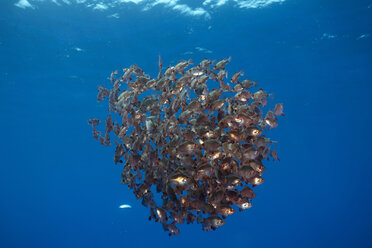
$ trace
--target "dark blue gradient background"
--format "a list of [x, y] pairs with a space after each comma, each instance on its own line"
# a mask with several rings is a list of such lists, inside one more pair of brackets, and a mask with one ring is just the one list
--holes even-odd
[[[58, 6], [47, 2], [40, 3], [37, 9], [22, 9], [14, 6], [14, 1], [0, 1], [0, 126], [0, 247], [54, 247], [188, 247], [372, 247], [371, 152], [372, 90], [372, 1], [329, 1], [325, 0], [303, 1], [288, 0], [282, 4], [274, 4], [262, 9], [238, 9], [229, 4], [213, 11], [211, 20], [181, 15], [158, 6], [145, 12], [132, 3], [117, 10], [121, 19], [108, 18], [106, 13], [71, 5]], [[213, 232], [203, 232], [199, 225], [183, 225], [179, 236], [169, 238], [160, 224], [147, 221], [149, 213], [125, 186], [120, 184], [122, 168], [112, 163], [114, 147], [103, 147], [93, 139], [87, 120], [92, 117], [106, 118], [107, 105], [96, 103], [97, 85], [105, 83], [112, 70], [123, 68], [135, 63], [152, 76], [157, 75], [157, 57], [160, 52], [165, 66], [190, 58], [198, 63], [205, 57], [218, 60], [231, 55], [232, 61], [227, 68], [230, 73], [243, 69], [246, 77], [257, 80], [260, 87], [275, 94], [275, 102], [283, 102], [286, 116], [280, 119], [278, 128], [271, 131], [270, 138], [279, 141], [277, 149], [281, 162], [268, 162], [264, 184], [256, 188], [257, 196], [253, 201], [253, 208], [229, 217], [226, 225]], [[214, 52], [208, 54], [197, 51], [194, 47], [203, 47]], [[120, 204], [131, 204], [132, 209], [118, 209]], [[188, 51], [194, 51], [193, 55], [183, 55]], [[84, 51], [75, 51], [77, 46]]]

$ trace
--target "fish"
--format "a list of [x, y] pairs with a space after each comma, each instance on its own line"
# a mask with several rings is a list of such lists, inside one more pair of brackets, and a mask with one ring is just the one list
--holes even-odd
[[258, 174], [257, 171], [256, 171], [250, 166], [245, 165], [238, 169], [238, 175], [247, 180], [248, 179], [249, 179], [257, 175]]
[[270, 96], [261, 89], [259, 90], [253, 94], [252, 98], [257, 102], [258, 102], [264, 106], [266, 106], [267, 102], [267, 97]]
[[247, 201], [240, 197], [235, 203], [239, 208], [239, 211], [243, 211], [244, 210], [252, 207], [252, 204], [248, 201]]
[[170, 223], [172, 224], [163, 224], [164, 228], [164, 230], [169, 231], [169, 236], [176, 235], [177, 235], [181, 232], [179, 230], [174, 223]]
[[248, 186], [244, 187], [241, 191], [241, 195], [246, 198], [251, 199], [253, 199], [256, 195], [252, 189], [249, 187]]
[[214, 139], [210, 140], [206, 140], [203, 145], [203, 148], [210, 151], [214, 151], [218, 150], [219, 146], [220, 148], [220, 144], [216, 139], [212, 140]]
[[217, 212], [222, 215], [223, 218], [225, 218], [230, 215], [234, 214], [237, 211], [232, 208], [233, 207], [227, 206], [218, 206], [217, 208]]
[[223, 220], [218, 216], [211, 216], [207, 218], [205, 218], [202, 222], [201, 220], [202, 225], [202, 229], [206, 231], [216, 230], [219, 227], [225, 224], [227, 222]]
[[250, 89], [252, 86], [255, 87], [257, 86], [257, 82], [246, 79], [244, 80], [240, 83], [240, 84], [242, 88], [246, 89]]
[[259, 173], [262, 174], [266, 169], [260, 160], [254, 160], [250, 162], [249, 165], [252, 168]]
[[213, 62], [207, 59], [203, 59], [199, 65], [200, 68], [203, 69], [208, 69], [209, 67], [212, 63]]
[[170, 179], [170, 181], [171, 184], [179, 185], [183, 186], [187, 184], [190, 180], [190, 179], [184, 176], [177, 176]]
[[127, 82], [125, 81], [129, 80], [131, 73], [132, 75], [133, 70], [132, 66], [131, 68], [127, 68], [123, 69], [124, 74], [123, 75], [121, 78], [121, 82]]
[[249, 101], [251, 97], [251, 93], [247, 91], [242, 91], [238, 92], [234, 97], [237, 101], [238, 100], [242, 102], [246, 102]]
[[121, 157], [125, 156], [124, 155], [124, 147], [121, 143], [120, 145], [115, 139], [116, 147], [114, 159], [115, 164], [119, 163], [117, 162], [122, 162]]
[[216, 70], [224, 70], [227, 63], [231, 61], [231, 57], [227, 58], [229, 59], [224, 59], [220, 61], [217, 63], [216, 64], [213, 69]]
[[276, 152], [274, 148], [271, 154], [272, 157], [276, 160], [280, 161], [280, 158], [279, 160], [278, 156]]
[[[192, 60], [181, 60], [175, 65], [169, 65], [163, 74], [163, 62], [159, 53], [158, 60], [158, 72], [156, 78], [152, 78], [135, 64], [123, 69], [123, 76], [118, 75], [118, 70], [111, 71], [108, 86], [98, 86], [97, 102], [101, 102], [108, 98], [108, 116], [103, 122], [93, 117], [87, 121], [93, 128], [93, 137], [105, 146], [115, 145], [113, 163], [120, 163], [123, 167], [121, 183], [127, 185], [144, 207], [149, 208], [150, 212], [149, 219], [162, 224], [163, 229], [170, 236], [180, 235], [180, 225], [195, 223], [201, 225], [204, 231], [216, 230], [225, 224], [231, 214], [251, 208], [256, 195], [253, 189], [264, 183], [263, 175], [266, 170], [263, 160], [268, 159], [280, 160], [273, 146], [278, 144], [267, 136], [268, 131], [278, 126], [278, 119], [284, 115], [282, 103], [276, 103], [273, 111], [264, 108], [273, 97], [261, 88], [252, 92], [252, 88], [257, 86], [257, 82], [245, 78], [242, 70], [234, 74], [230, 80], [234, 87], [227, 82], [228, 74], [226, 64], [231, 61], [231, 57], [216, 62], [205, 58], [195, 66]], [[130, 204], [122, 204], [118, 208], [131, 208]], [[105, 126], [98, 125], [105, 121]], [[209, 87], [212, 82], [215, 88]]]
[[276, 116], [284, 116], [283, 109], [283, 104], [281, 103], [279, 104], [275, 104], [275, 108], [274, 113]]
[[113, 83], [115, 82], [115, 75], [118, 74], [118, 70], [115, 70], [114, 72], [113, 70], [110, 76], [110, 80], [112, 84]]
[[238, 79], [239, 77], [244, 75], [244, 72], [242, 71], [238, 72], [237, 72], [232, 76], [231, 81], [233, 83], [238, 83]]
[[252, 184], [253, 186], [254, 187], [263, 183], [264, 181], [264, 179], [262, 177], [258, 176], [251, 178], [247, 181], [248, 184]]
[[119, 206], [119, 208], [124, 209], [128, 208], [132, 208], [132, 206], [128, 204], [123, 204]]
[[163, 63], [161, 57], [159, 53], [159, 71], [157, 79], [158, 80], [161, 78], [162, 74]]
[[193, 62], [190, 58], [189, 60], [185, 61], [183, 61], [179, 62], [175, 67], [174, 65], [174, 71], [177, 71], [175, 72], [180, 73], [184, 74], [184, 71], [186, 67], [194, 63]]

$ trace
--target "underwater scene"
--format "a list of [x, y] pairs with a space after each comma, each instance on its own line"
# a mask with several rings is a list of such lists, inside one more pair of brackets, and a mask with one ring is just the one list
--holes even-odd
[[368, 127], [372, 121], [372, 1], [319, 0], [45, 0], [10, 0], [0, 2], [0, 127], [3, 132], [0, 148], [0, 247], [140, 247], [368, 247], [372, 247], [372, 168], [368, 153], [372, 136]]

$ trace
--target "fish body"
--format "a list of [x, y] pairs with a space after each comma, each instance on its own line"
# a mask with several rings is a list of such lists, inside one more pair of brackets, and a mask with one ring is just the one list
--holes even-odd
[[237, 83], [238, 81], [238, 79], [239, 77], [244, 75], [244, 72], [242, 71], [238, 72], [237, 72], [232, 76], [231, 81], [233, 83]]
[[207, 218], [205, 218], [202, 222], [201, 221], [203, 230], [208, 231], [215, 230], [219, 227], [225, 224], [226, 222], [219, 217], [217, 216], [211, 216]]
[[216, 64], [213, 69], [216, 70], [224, 70], [227, 63], [231, 61], [231, 57], [227, 58], [229, 59], [224, 59], [220, 61], [217, 63]]
[[159, 70], [157, 79], [159, 80], [161, 78], [162, 74], [163, 63], [161, 57], [159, 53], [159, 63], [158, 61], [159, 66]]

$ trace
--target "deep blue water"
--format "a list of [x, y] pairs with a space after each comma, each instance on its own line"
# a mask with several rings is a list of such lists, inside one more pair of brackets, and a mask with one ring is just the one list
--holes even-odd
[[[202, 8], [207, 12], [201, 15], [182, 13], [163, 3], [143, 12], [144, 5], [155, 1], [123, 3], [100, 10], [95, 8], [99, 2], [91, 0], [83, 1], [30, 1], [31, 7], [16, 6], [18, 1], [0, 1], [0, 128], [2, 132], [0, 144], [0, 247], [212, 247], [372, 247], [371, 153], [372, 93], [372, 1], [287, 0], [258, 8], [239, 8], [236, 2], [231, 0], [219, 7], [204, 5], [199, 1], [178, 1], [177, 4], [187, 4], [191, 9]], [[245, 76], [258, 81], [260, 87], [275, 94], [275, 102], [284, 102], [285, 117], [280, 118], [278, 127], [271, 132], [270, 138], [280, 141], [276, 147], [281, 161], [267, 163], [264, 184], [256, 188], [257, 197], [253, 201], [253, 208], [229, 217], [226, 224], [214, 232], [202, 232], [200, 225], [181, 225], [181, 235], [169, 238], [159, 223], [148, 222], [148, 211], [120, 181], [122, 167], [112, 163], [114, 147], [104, 147], [94, 140], [87, 120], [92, 117], [106, 118], [107, 105], [96, 102], [97, 87], [106, 81], [112, 70], [123, 68], [135, 63], [152, 76], [157, 74], [157, 55], [161, 53], [165, 67], [191, 57], [197, 64], [205, 57], [218, 60], [231, 55], [232, 61], [227, 68], [231, 73], [244, 69]], [[120, 204], [130, 204], [132, 209], [118, 209]], [[116, 13], [119, 18], [107, 17]]]

